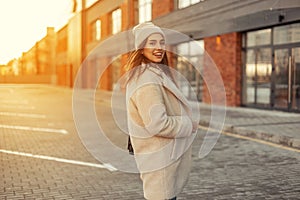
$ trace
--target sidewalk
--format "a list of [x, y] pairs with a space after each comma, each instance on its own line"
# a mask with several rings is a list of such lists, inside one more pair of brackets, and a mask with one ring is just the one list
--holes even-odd
[[[221, 112], [225, 110], [225, 119], [223, 129], [223, 131], [231, 133], [249, 137], [274, 143], [294, 148], [300, 149], [300, 113], [290, 113], [281, 111], [269, 110], [263, 110], [251, 108], [239, 107], [222, 107], [214, 106], [214, 112], [219, 109]], [[208, 128], [211, 120], [211, 105], [206, 104], [204, 103], [198, 102], [200, 111], [200, 125]], [[107, 91], [97, 92], [96, 100], [105, 101], [110, 101], [111, 93]], [[123, 98], [121, 93], [116, 95], [116, 96], [120, 95], [120, 98]], [[215, 123], [223, 123], [223, 121], [218, 122], [212, 122]]]
[[[226, 107], [226, 114], [224, 126], [223, 131], [258, 139], [263, 140], [290, 147], [300, 149], [300, 113], [291, 113], [279, 111], [269, 110], [263, 110], [251, 108], [239, 107]], [[209, 126], [211, 109], [211, 106], [200, 102], [200, 117], [201, 115], [200, 125], [205, 126]]]

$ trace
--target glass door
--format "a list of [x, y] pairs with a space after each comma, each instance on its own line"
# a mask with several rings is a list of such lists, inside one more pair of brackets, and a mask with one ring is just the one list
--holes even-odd
[[300, 110], [300, 53], [300, 49], [299, 47], [293, 48], [275, 49], [274, 54], [275, 75], [274, 92], [274, 106], [275, 108], [291, 110]]
[[247, 55], [246, 72], [246, 83], [247, 91], [246, 89], [247, 105], [252, 104], [263, 107], [270, 107], [271, 81], [272, 66], [271, 57], [271, 48], [258, 48], [252, 49], [247, 52], [246, 57]]

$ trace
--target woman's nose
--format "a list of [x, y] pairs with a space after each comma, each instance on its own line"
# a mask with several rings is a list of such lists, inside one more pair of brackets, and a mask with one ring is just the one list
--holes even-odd
[[164, 49], [165, 47], [166, 46], [160, 43], [157, 43], [155, 47], [157, 49]]
[[162, 49], [161, 44], [160, 43], [156, 43], [155, 48], [158, 49]]

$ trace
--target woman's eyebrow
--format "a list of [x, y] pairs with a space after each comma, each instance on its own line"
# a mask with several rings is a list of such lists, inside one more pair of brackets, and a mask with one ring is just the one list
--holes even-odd
[[[158, 41], [159, 40], [154, 39], [149, 39], [151, 40], [147, 40], [150, 41], [154, 42]], [[159, 41], [164, 41], [166, 40], [162, 39], [160, 40]]]

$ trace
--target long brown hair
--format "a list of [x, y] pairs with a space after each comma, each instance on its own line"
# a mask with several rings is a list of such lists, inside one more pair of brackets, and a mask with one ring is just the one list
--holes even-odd
[[[135, 76], [140, 77], [138, 76], [144, 72], [146, 68], [139, 67], [137, 66], [141, 66], [144, 62], [144, 64], [149, 64], [153, 62], [151, 61], [145, 57], [143, 53], [143, 49], [146, 44], [148, 38], [146, 38], [141, 44], [139, 48], [130, 52], [127, 62], [125, 66], [125, 71], [129, 73], [128, 74], [126, 78], [127, 79], [125, 84], [132, 80], [133, 77]], [[171, 80], [175, 82], [172, 74], [170, 69], [169, 68], [169, 63], [167, 55], [167, 52], [165, 52], [162, 60], [160, 63], [156, 63], [159, 67], [160, 65], [164, 67], [161, 67], [161, 68], [164, 73], [171, 78]]]

